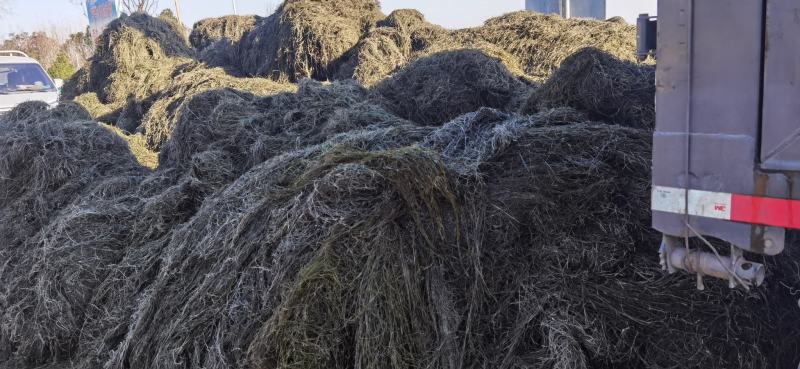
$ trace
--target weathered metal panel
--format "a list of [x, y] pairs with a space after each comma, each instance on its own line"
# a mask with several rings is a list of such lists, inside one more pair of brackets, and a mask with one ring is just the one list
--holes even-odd
[[[654, 137], [653, 166], [653, 185], [660, 186], [751, 195], [764, 195], [756, 190], [760, 105], [762, 48], [762, 25], [763, 3], [759, 1], [721, 0], [672, 0], [659, 2], [658, 14], [659, 22], [657, 80], [657, 125]], [[689, 224], [703, 235], [717, 237], [750, 251], [764, 252], [763, 237], [779, 237], [782, 249], [783, 230], [727, 221], [689, 216]], [[663, 233], [674, 236], [693, 235], [685, 224], [686, 216], [653, 211], [653, 226]]]
[[[606, 13], [606, 0], [526, 0], [526, 9], [529, 10], [547, 14], [558, 14], [571, 17], [586, 18], [605, 19]], [[566, 12], [565, 5], [569, 3], [569, 12]]]
[[570, 17], [604, 19], [606, 18], [606, 0], [570, 0]]
[[562, 14], [562, 0], [526, 0], [526, 10], [529, 10], [547, 14]]
[[766, 38], [767, 42], [764, 70], [764, 93], [761, 154], [762, 167], [769, 170], [800, 171], [800, 3], [796, 0], [769, 0], [767, 10]]

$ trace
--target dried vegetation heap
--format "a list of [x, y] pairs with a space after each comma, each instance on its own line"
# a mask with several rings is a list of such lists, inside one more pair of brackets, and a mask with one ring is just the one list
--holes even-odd
[[417, 57], [417, 54], [428, 48], [434, 42], [449, 39], [449, 32], [441, 27], [428, 23], [420, 12], [410, 9], [401, 9], [393, 12], [384, 19], [377, 23], [377, 27], [369, 31], [344, 57], [344, 61], [337, 72], [337, 78], [353, 78], [366, 85], [371, 85], [387, 77], [398, 68], [406, 65]]
[[[650, 228], [649, 208], [653, 94], [652, 67], [630, 64], [625, 55], [634, 51], [630, 27], [614, 22], [570, 21], [535, 14], [511, 13], [476, 29], [452, 31], [427, 23], [418, 12], [402, 9], [384, 18], [370, 1], [291, 0], [238, 42], [206, 47], [231, 62], [244, 50], [249, 73], [280, 79], [355, 77], [362, 82], [299, 80], [298, 85], [233, 77], [239, 65], [214, 70], [199, 62], [172, 68], [167, 82], [135, 77], [124, 82], [146, 102], [110, 109], [104, 90], [116, 80], [89, 88], [78, 100], [134, 129], [135, 134], [93, 122], [78, 104], [65, 104], [51, 111], [42, 103], [25, 103], [0, 119], [0, 351], [0, 369], [378, 368], [382, 369], [539, 368], [543, 369], [736, 368], [794, 368], [800, 358], [800, 325], [794, 292], [800, 288], [798, 247], [789, 247], [782, 257], [766, 259], [772, 283], [754, 293], [728, 289], [726, 283], [708, 280], [708, 290], [697, 292], [692, 278], [664, 275], [657, 263], [658, 234]], [[145, 144], [160, 151], [158, 168], [145, 168], [139, 151]], [[154, 44], [180, 34], [143, 31]], [[138, 33], [124, 30], [125, 18], [103, 37]], [[140, 19], [160, 30], [176, 29], [171, 23]]]
[[[346, 4], [329, 1], [296, 0], [287, 2], [273, 15], [267, 18], [245, 17], [226, 17], [199, 22], [191, 38], [201, 51], [199, 56], [204, 65], [188, 64], [186, 57], [192, 54], [177, 20], [167, 14], [155, 19], [141, 14], [119, 20], [105, 32], [92, 64], [70, 83], [80, 92], [87, 92], [75, 99], [98, 119], [115, 125], [127, 133], [145, 133], [150, 149], [158, 150], [173, 129], [183, 101], [199, 92], [216, 88], [238, 88], [259, 94], [269, 92], [253, 86], [252, 80], [232, 78], [247, 75], [262, 75], [276, 80], [295, 81], [306, 76], [320, 80], [354, 78], [367, 86], [386, 92], [386, 87], [399, 78], [416, 79], [416, 86], [404, 86], [397, 96], [405, 112], [410, 104], [432, 105], [436, 103], [461, 105], [463, 109], [442, 108], [462, 114], [483, 106], [513, 110], [530, 94], [530, 88], [510, 80], [505, 74], [509, 73], [526, 85], [541, 79], [570, 52], [586, 46], [595, 46], [619, 55], [633, 53], [632, 30], [625, 25], [608, 22], [566, 20], [527, 13], [515, 13], [490, 20], [485, 26], [472, 29], [451, 31], [427, 22], [419, 11], [405, 9], [395, 11], [386, 17], [382, 16], [375, 1], [361, 0]], [[490, 66], [479, 79], [463, 74], [451, 81], [447, 80], [450, 61], [434, 66], [447, 54], [455, 63], [469, 68]], [[438, 124], [458, 114], [442, 115], [432, 111], [436, 106], [421, 106], [415, 119], [426, 124]], [[552, 104], [531, 100], [526, 106], [526, 112], [560, 105], [554, 98]], [[429, 71], [439, 78], [440, 88], [427, 88], [423, 78]], [[465, 49], [476, 50], [502, 63], [507, 71], [493, 73], [502, 69], [486, 58], [477, 58]], [[125, 52], [154, 50], [152, 57]], [[462, 94], [472, 88], [484, 89], [478, 95]], [[190, 73], [202, 75], [197, 82], [184, 75]], [[276, 85], [264, 89], [279, 91], [289, 88]], [[222, 67], [225, 73], [219, 70], [202, 71], [215, 66]], [[521, 27], [533, 28], [535, 32], [520, 32]], [[460, 88], [465, 80], [474, 86]], [[509, 94], [514, 101], [506, 105]], [[417, 91], [427, 94], [412, 97]], [[410, 69], [402, 70], [419, 59]], [[395, 114], [411, 118], [396, 110]]]
[[486, 54], [501, 60], [514, 75], [533, 81], [544, 81], [570, 55], [585, 47], [595, 47], [623, 60], [633, 61], [635, 46], [635, 27], [622, 23], [572, 19], [563, 19], [557, 16], [539, 14], [531, 12], [517, 12], [490, 19], [481, 27], [451, 31], [427, 22], [421, 14], [414, 10], [397, 10], [376, 25], [347, 55], [338, 74], [339, 78], [354, 78], [370, 86], [388, 76], [397, 69], [419, 58], [440, 52], [458, 50], [467, 48], [480, 50]]
[[541, 109], [569, 106], [581, 110], [594, 120], [611, 122], [629, 126], [652, 129], [655, 125], [655, 107], [652, 101], [655, 94], [655, 66], [621, 60], [599, 49], [588, 48], [579, 51], [566, 59], [556, 71], [529, 99], [524, 105], [522, 111], [529, 114]]
[[190, 61], [194, 53], [178, 27], [182, 27], [166, 14], [156, 18], [140, 13], [125, 16], [111, 23], [98, 40], [98, 45], [89, 65], [74, 77], [65, 89], [67, 98], [87, 93], [96, 93], [96, 103], [94, 98], [83, 98], [93, 103], [88, 109], [95, 112], [102, 112], [97, 103], [107, 105], [109, 111], [118, 110], [127, 104], [141, 104], [166, 87], [179, 66]]
[[377, 23], [377, 27], [373, 29], [344, 57], [344, 61], [337, 73], [337, 78], [353, 78], [366, 85], [371, 86], [384, 79], [400, 68], [417, 59], [437, 53], [467, 49], [476, 49], [502, 61], [513, 74], [520, 77], [529, 78], [522, 69], [517, 58], [506, 52], [496, 45], [474, 38], [469, 40], [462, 36], [463, 31], [451, 31], [426, 21], [422, 14], [413, 9], [401, 9], [393, 12], [383, 20]]
[[373, 89], [377, 100], [389, 110], [402, 117], [424, 125], [438, 125], [459, 115], [477, 110], [482, 107], [491, 107], [514, 112], [531, 90], [529, 86], [511, 74], [500, 60], [490, 57], [477, 50], [460, 50], [434, 54], [417, 60], [376, 85]]
[[239, 64], [236, 54], [236, 45], [259, 24], [263, 22], [264, 18], [257, 16], [224, 16], [226, 17], [204, 19], [196, 23], [190, 35], [190, 41], [192, 45], [199, 53], [198, 58], [210, 67], [221, 67], [231, 74], [240, 76], [244, 75], [239, 68]]
[[91, 115], [92, 119], [105, 122], [115, 122], [117, 113], [110, 106], [102, 103], [97, 94], [98, 93], [90, 92], [79, 95], [73, 99], [74, 102], [84, 108]]
[[201, 20], [195, 23], [190, 34], [189, 39], [191, 44], [196, 50], [201, 51], [216, 42], [223, 40], [227, 40], [231, 42], [237, 42], [246, 34], [256, 27], [257, 23], [264, 19], [254, 15], [245, 16], [231, 15], [217, 18], [209, 18]]
[[366, 103], [367, 91], [357, 84], [350, 82], [338, 82], [325, 86], [318, 82], [306, 80], [299, 85], [298, 93], [284, 93], [266, 97], [259, 97], [246, 92], [227, 89], [204, 93], [189, 101], [173, 134], [173, 138], [166, 143], [161, 152], [161, 160], [164, 165], [181, 166], [190, 161], [192, 156], [202, 151], [224, 151], [233, 158], [239, 169], [243, 170], [281, 153], [319, 143], [336, 134], [371, 126], [388, 126], [410, 124], [378, 107]]
[[[142, 119], [141, 128], [147, 138], [147, 145], [150, 150], [159, 151], [178, 123], [181, 114], [198, 114], [190, 109], [185, 109], [186, 103], [198, 94], [206, 91], [223, 89], [228, 88], [242, 90], [257, 95], [267, 95], [296, 90], [295, 86], [288, 84], [283, 84], [260, 78], [239, 78], [228, 75], [224, 70], [217, 68], [211, 69], [198, 68], [180, 74], [162, 91]], [[190, 118], [195, 120], [208, 119], [208, 116], [201, 115]]]
[[264, 76], [279, 80], [296, 81], [303, 78], [311, 78], [325, 80], [332, 78], [342, 56], [358, 42], [364, 33], [383, 17], [376, 0], [286, 0], [274, 14], [268, 17], [253, 30], [243, 37], [237, 48], [237, 60], [242, 71], [251, 76]]
[[520, 11], [490, 19], [483, 26], [471, 29], [456, 31], [458, 37], [470, 42], [487, 42], [497, 46], [517, 58], [525, 73], [536, 79], [546, 79], [568, 57], [582, 48], [595, 47], [623, 60], [633, 61], [635, 57], [636, 37], [636, 27], [629, 24], [581, 19], [564, 19], [555, 15], [545, 15], [533, 12]]
[[[85, 117], [43, 110], [32, 115], [21, 113], [28, 107], [20, 106], [7, 116], [0, 118], [0, 169], [0, 236], [3, 240], [0, 251], [3, 264], [0, 283], [0, 367], [23, 367], [22, 363], [8, 362], [11, 357], [27, 357], [25, 365], [33, 366], [57, 355], [59, 351], [69, 352], [70, 344], [76, 340], [88, 301], [83, 298], [92, 290], [79, 291], [78, 286], [95, 283], [96, 277], [90, 273], [55, 275], [53, 270], [62, 266], [48, 257], [60, 255], [77, 265], [73, 272], [82, 269], [83, 263], [91, 263], [91, 253], [102, 254], [114, 245], [108, 241], [117, 235], [113, 232], [114, 222], [86, 207], [70, 212], [71, 204], [82, 199], [91, 188], [102, 188], [112, 194], [123, 187], [128, 178], [135, 178], [144, 174], [123, 140]], [[65, 249], [65, 238], [84, 238], [83, 248]], [[43, 239], [44, 233], [50, 233], [55, 238]], [[60, 227], [70, 220], [74, 220], [69, 227]]]
[[[485, 108], [459, 117], [439, 128], [417, 127], [365, 103], [366, 93], [347, 83], [330, 86], [308, 84], [296, 94], [243, 98], [254, 107], [240, 117], [264, 115], [292, 117], [293, 125], [276, 123], [252, 130], [242, 121], [224, 122], [216, 128], [241, 126], [225, 132], [182, 122], [168, 144], [193, 150], [168, 159], [156, 173], [139, 173], [129, 155], [121, 155], [109, 166], [100, 152], [87, 152], [81, 168], [107, 168], [87, 181], [83, 175], [59, 180], [60, 186], [24, 186], [61, 209], [41, 218], [39, 230], [6, 229], [21, 246], [3, 249], [14, 261], [0, 296], [5, 312], [1, 341], [10, 368], [69, 362], [76, 368], [125, 368], [131, 361], [144, 368], [244, 367], [395, 368], [414, 366], [457, 368], [469, 365], [558, 368], [729, 367], [780, 368], [796, 357], [796, 327], [772, 323], [798, 315], [789, 291], [775, 284], [762, 296], [727, 290], [725, 283], [712, 283], [709, 291], [697, 292], [690, 278], [663, 275], [652, 257], [657, 236], [648, 226], [650, 131], [569, 119], [581, 115], [557, 110], [524, 117]], [[790, 285], [800, 284], [789, 258], [769, 265]], [[382, 116], [385, 124], [356, 126], [338, 131], [325, 128], [340, 120], [368, 122]], [[85, 122], [74, 136], [93, 144], [92, 127]], [[41, 134], [36, 130], [23, 135], [0, 130], [2, 138], [35, 139]], [[10, 216], [30, 209], [24, 204], [2, 208]], [[0, 126], [26, 130], [37, 125], [0, 122]], [[45, 149], [24, 159], [39, 162], [39, 155], [61, 155]], [[61, 188], [72, 189], [65, 202], [55, 201]]]

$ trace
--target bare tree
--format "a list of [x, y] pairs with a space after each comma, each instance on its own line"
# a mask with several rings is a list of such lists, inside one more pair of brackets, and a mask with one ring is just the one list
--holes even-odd
[[86, 31], [69, 34], [68, 39], [61, 45], [61, 52], [65, 54], [69, 60], [70, 64], [79, 69], [85, 65], [94, 52], [95, 44], [94, 39], [92, 38], [90, 29], [87, 27]]
[[31, 33], [24, 32], [13, 35], [2, 43], [1, 49], [18, 50], [24, 52], [40, 62], [45, 68], [49, 68], [55, 60], [60, 50], [60, 44], [57, 39], [50, 36], [45, 32], [38, 31]]
[[154, 14], [157, 9], [158, 5], [158, 0], [122, 0], [121, 5], [122, 11], [131, 14], [135, 12], [143, 12], [147, 13]]

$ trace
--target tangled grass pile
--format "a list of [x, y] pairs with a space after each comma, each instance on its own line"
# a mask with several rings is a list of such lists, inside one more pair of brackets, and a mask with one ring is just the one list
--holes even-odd
[[579, 51], [566, 59], [559, 68], [529, 99], [523, 106], [522, 111], [529, 114], [541, 109], [560, 107], [572, 107], [583, 111], [593, 120], [617, 123], [623, 125], [651, 129], [655, 127], [655, 108], [653, 101], [655, 94], [655, 66], [636, 63], [619, 59], [599, 49], [587, 48]]
[[366, 104], [368, 93], [365, 89], [353, 82], [338, 82], [328, 85], [306, 79], [299, 86], [298, 93], [284, 93], [260, 98], [250, 93], [228, 89], [210, 91], [199, 95], [186, 104], [172, 138], [161, 150], [161, 161], [163, 165], [180, 166], [191, 161], [193, 156], [202, 151], [225, 151], [238, 166], [238, 173], [279, 154], [322, 142], [333, 135], [373, 125], [383, 127], [407, 123], [379, 107]]
[[[73, 77], [65, 88], [65, 97], [87, 102], [86, 108], [95, 114], [95, 117], [103, 117], [111, 123], [116, 123], [122, 108], [145, 110], [151, 97], [167, 86], [179, 66], [190, 61], [194, 54], [186, 39], [180, 32], [178, 24], [167, 13], [157, 18], [141, 13], [136, 13], [130, 16], [124, 16], [112, 22], [99, 38], [96, 50], [88, 65]], [[86, 96], [81, 94], [95, 94]]]
[[[185, 93], [189, 96], [211, 88], [230, 87], [252, 92], [250, 80], [237, 80], [232, 77], [261, 76], [281, 82], [296, 82], [304, 78], [323, 80], [353, 78], [370, 88], [402, 76], [402, 71], [414, 61], [426, 59], [407, 69], [419, 68], [444, 54], [466, 58], [460, 64], [474, 64], [474, 59], [467, 50], [476, 50], [503, 63], [509, 73], [527, 85], [542, 81], [571, 53], [585, 47], [595, 46], [625, 60], [634, 54], [634, 33], [630, 26], [614, 22], [568, 20], [524, 12], [494, 18], [481, 27], [451, 31], [427, 22], [420, 12], [410, 9], [397, 10], [384, 18], [375, 0], [354, 0], [345, 4], [328, 0], [292, 0], [286, 2], [271, 16], [266, 18], [237, 16], [207, 19], [197, 23], [190, 38], [197, 52], [189, 46], [184, 31], [173, 16], [164, 13], [157, 19], [140, 13], [118, 20], [103, 35], [92, 63], [71, 81], [67, 90], [97, 119], [116, 126], [128, 133], [146, 133], [142, 125], [150, 125], [155, 137], [148, 137], [149, 148], [157, 150], [175, 126], [175, 118], [184, 98], [175, 94]], [[180, 76], [190, 72], [219, 78], [199, 78], [205, 82], [196, 84]], [[477, 96], [478, 102], [496, 99], [491, 90], [488, 96]], [[537, 101], [532, 101], [527, 111], [538, 110]], [[203, 64], [189, 63], [192, 56], [197, 56]], [[437, 118], [438, 124], [458, 114]], [[455, 112], [465, 113], [483, 105]], [[490, 103], [484, 106], [508, 108]], [[443, 81], [450, 88], [456, 84]], [[212, 68], [221, 67], [225, 74]]]
[[137, 13], [130, 16], [125, 16], [111, 23], [99, 39], [96, 51], [83, 75], [76, 78], [77, 94], [96, 92], [100, 101], [105, 104], [124, 104], [130, 96], [137, 99], [146, 98], [162, 89], [169, 81], [177, 66], [186, 62], [193, 56], [193, 52], [185, 40], [168, 20], [151, 17], [142, 13]]
[[481, 50], [466, 50], [443, 52], [418, 59], [388, 78], [380, 82], [372, 89], [377, 100], [390, 111], [402, 117], [424, 125], [438, 125], [459, 115], [477, 110], [482, 107], [491, 107], [514, 112], [531, 92], [531, 87], [510, 73], [501, 61], [486, 55]]
[[[368, 93], [354, 84], [306, 84], [295, 94], [231, 97], [232, 90], [196, 96], [205, 107], [203, 95], [223, 95], [218, 105], [254, 106], [240, 113], [257, 123], [255, 130], [241, 120], [206, 126], [183, 120], [161, 153], [169, 158], [155, 173], [141, 170], [129, 154], [112, 156], [84, 149], [102, 136], [111, 146], [109, 151], [126, 149], [122, 141], [90, 123], [0, 123], [2, 145], [19, 146], [8, 140], [47, 139], [40, 127], [80, 127], [73, 135], [80, 168], [55, 171], [72, 175], [55, 179], [60, 184], [21, 182], [45, 177], [20, 173], [3, 184], [34, 196], [44, 210], [30, 228], [6, 227], [3, 234], [19, 245], [2, 249], [13, 265], [2, 274], [4, 323], [0, 331], [2, 367], [35, 367], [49, 364], [80, 368], [137, 366], [146, 368], [245, 367], [383, 368], [484, 366], [562, 368], [729, 367], [778, 368], [797, 358], [797, 328], [774, 323], [799, 317], [788, 290], [775, 285], [761, 295], [728, 290], [724, 283], [713, 283], [707, 291], [697, 292], [690, 278], [663, 275], [654, 259], [657, 236], [648, 226], [650, 131], [574, 120], [582, 115], [563, 109], [524, 117], [486, 108], [460, 116], [439, 128], [415, 125], [370, 105]], [[62, 155], [51, 145], [35, 145], [43, 149], [1, 163], [39, 162], [42, 155]], [[795, 262], [767, 261], [789, 283], [799, 283]], [[2, 203], [4, 213], [13, 218], [30, 210], [28, 199]], [[340, 130], [325, 129], [335, 122], [362, 122]], [[280, 124], [259, 113], [291, 119]]]
[[198, 59], [211, 68], [218, 67], [224, 68], [229, 74], [242, 77], [246, 75], [240, 69], [238, 58], [236, 54], [236, 45], [259, 24], [264, 23], [264, 18], [257, 16], [238, 16], [234, 15], [216, 18], [210, 18], [202, 20], [196, 23], [190, 35], [190, 41], [192, 45], [198, 52]]
[[[261, 78], [239, 78], [228, 75], [225, 71], [219, 68], [208, 69], [199, 67], [179, 75], [157, 95], [153, 104], [142, 118], [140, 128], [147, 140], [147, 146], [150, 150], [159, 151], [177, 125], [181, 114], [193, 114], [193, 111], [184, 109], [187, 102], [197, 95], [205, 91], [225, 89], [226, 88], [246, 91], [255, 95], [269, 95], [296, 90], [296, 86], [289, 84], [284, 84]], [[188, 119], [201, 120], [209, 119], [208, 116], [196, 116]]]
[[525, 74], [517, 58], [496, 45], [479, 39], [463, 37], [464, 31], [451, 31], [437, 25], [427, 22], [422, 14], [412, 9], [401, 9], [393, 12], [383, 20], [377, 23], [377, 27], [365, 35], [357, 45], [345, 55], [337, 73], [337, 78], [353, 78], [368, 86], [374, 85], [415, 60], [438, 53], [468, 49], [475, 49], [502, 61], [514, 75], [528, 79], [533, 79]]
[[[401, 9], [383, 18], [375, 1], [289, 0], [272, 17], [261, 19], [239, 40], [214, 21], [192, 38], [205, 46], [200, 58], [217, 55], [224, 69], [197, 62], [175, 21], [137, 15], [117, 21], [103, 36], [102, 51], [84, 75], [85, 82], [109, 62], [106, 82], [85, 83], [79, 101], [50, 110], [42, 103], [26, 103], [0, 118], [0, 292], [0, 369], [387, 368], [455, 369], [468, 367], [565, 369], [648, 368], [794, 368], [800, 358], [800, 326], [795, 291], [800, 290], [800, 257], [793, 246], [782, 257], [765, 259], [774, 282], [755, 292], [729, 290], [723, 282], [710, 282], [706, 291], [696, 291], [692, 278], [661, 273], [657, 261], [658, 236], [650, 227], [650, 166], [653, 102], [652, 67], [633, 64], [632, 27], [616, 22], [576, 21], [520, 12], [496, 18], [475, 29], [450, 31], [426, 22], [419, 12]], [[158, 51], [131, 64], [110, 58], [135, 45]], [[160, 61], [170, 73], [148, 71]], [[109, 101], [113, 88], [131, 89]], [[90, 120], [102, 115], [112, 128]]]
[[370, 86], [385, 78], [397, 69], [406, 65], [434, 44], [450, 43], [452, 40], [447, 30], [439, 26], [427, 22], [421, 13], [412, 9], [401, 9], [393, 12], [384, 19], [378, 22], [376, 28], [370, 30], [343, 58], [343, 62], [337, 72], [337, 79], [353, 78], [366, 85]]
[[502, 61], [514, 75], [532, 81], [544, 81], [569, 56], [583, 48], [592, 47], [597, 48], [623, 60], [633, 61], [635, 53], [635, 27], [619, 22], [607, 22], [591, 20], [563, 19], [557, 16], [545, 15], [529, 12], [517, 12], [490, 19], [482, 26], [470, 29], [450, 30], [428, 23], [420, 13], [414, 10], [401, 9], [394, 12], [378, 23], [376, 28], [370, 30], [352, 50], [346, 54], [337, 74], [337, 78], [353, 78], [367, 85], [372, 85], [387, 77], [400, 68], [419, 58], [442, 52], [466, 49], [476, 49]]
[[236, 58], [241, 71], [251, 76], [263, 76], [278, 80], [287, 80], [295, 82], [303, 78], [326, 80], [332, 78], [342, 56], [358, 42], [364, 33], [383, 17], [377, 1], [373, 0], [286, 0], [274, 14], [268, 17], [252, 31], [245, 35], [237, 45]]
[[190, 43], [196, 50], [201, 51], [215, 43], [223, 40], [227, 40], [234, 43], [239, 41], [243, 36], [253, 30], [256, 26], [263, 18], [253, 15], [246, 16], [230, 15], [222, 17], [204, 19], [195, 23], [191, 31], [189, 38]]
[[469, 42], [485, 42], [498, 46], [516, 58], [527, 75], [539, 80], [548, 78], [565, 59], [582, 48], [593, 47], [604, 51], [622, 60], [634, 61], [636, 44], [636, 27], [625, 23], [600, 21], [584, 19], [564, 19], [555, 15], [547, 15], [525, 11], [519, 11], [490, 19], [483, 26], [471, 29], [456, 31], [458, 37]]

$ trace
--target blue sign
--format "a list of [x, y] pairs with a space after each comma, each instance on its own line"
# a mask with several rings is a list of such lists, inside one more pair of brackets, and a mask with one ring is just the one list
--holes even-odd
[[119, 14], [116, 0], [86, 0], [87, 14], [89, 21], [90, 28], [92, 32], [93, 37], [97, 37], [102, 33], [106, 26], [114, 20], [119, 17]]

